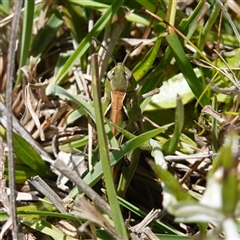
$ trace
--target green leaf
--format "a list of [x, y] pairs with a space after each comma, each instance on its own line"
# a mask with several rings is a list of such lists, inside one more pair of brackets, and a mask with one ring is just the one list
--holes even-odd
[[136, 65], [132, 71], [134, 77], [137, 82], [144, 77], [151, 68], [155, 60], [159, 50], [159, 46], [160, 47], [163, 35], [162, 33], [158, 38], [154, 45], [140, 62]]
[[68, 0], [68, 2], [73, 4], [80, 5], [83, 7], [92, 9], [100, 11], [104, 11], [109, 8], [109, 5], [104, 3], [98, 2], [100, 1], [90, 0], [86, 0], [82, 1], [76, 0]]
[[[135, 135], [125, 129], [120, 127], [117, 125], [112, 123], [107, 119], [106, 118], [106, 122], [111, 125], [115, 127], [113, 128], [116, 128], [118, 132], [120, 132], [128, 139], [132, 139], [137, 136], [135, 136]], [[149, 143], [147, 142], [144, 143], [139, 146], [139, 147], [141, 150], [146, 151], [151, 151], [151, 147]], [[173, 125], [173, 123], [169, 123], [171, 124], [167, 124], [162, 126], [158, 128], [159, 133], [166, 131], [169, 127]]]
[[168, 41], [169, 45], [180, 70], [183, 74], [187, 82], [193, 93], [200, 103], [202, 107], [209, 104], [209, 101], [207, 96], [204, 92], [204, 88], [200, 82], [195, 74], [191, 65], [183, 50], [182, 46], [178, 38], [176, 33], [173, 33], [166, 36], [166, 40]]
[[[19, 68], [23, 67], [27, 62], [27, 58], [29, 57], [29, 52], [30, 44], [32, 33], [32, 27], [34, 16], [34, 11], [35, 1], [33, 0], [28, 0], [30, 1], [26, 1], [25, 6], [24, 16], [23, 29], [21, 41], [21, 52]], [[22, 71], [19, 71], [16, 83], [16, 86], [20, 83], [22, 75]]]
[[201, 0], [191, 14], [187, 19], [183, 19], [180, 24], [179, 27], [180, 30], [181, 28], [181, 32], [186, 35], [189, 39], [191, 38], [193, 34], [199, 26], [200, 24], [199, 18], [203, 17], [204, 9], [206, 6], [206, 0]]
[[181, 132], [183, 128], [184, 122], [184, 107], [181, 100], [180, 96], [178, 94], [177, 99], [177, 106], [175, 112], [175, 122], [173, 136], [164, 143], [162, 149], [163, 147], [163, 150], [167, 155], [172, 154], [174, 153], [177, 148]]
[[165, 234], [156, 234], [157, 237], [162, 240], [190, 240], [191, 238], [192, 237], [184, 236], [180, 236]]
[[182, 187], [176, 178], [168, 171], [162, 168], [162, 167], [155, 163], [151, 161], [149, 164], [150, 165], [152, 169], [160, 180], [163, 181], [164, 184], [167, 189], [167, 191], [179, 201], [189, 200], [190, 197], [189, 197], [188, 193], [184, 192]]
[[[22, 184], [28, 179], [34, 176], [39, 175], [43, 176], [44, 177], [46, 176], [46, 172], [44, 172], [36, 171], [29, 167], [29, 166], [17, 163], [15, 163], [15, 179], [16, 183]], [[6, 179], [10, 179], [8, 177], [8, 168], [6, 165], [5, 170], [5, 175]]]
[[48, 222], [44, 220], [34, 220], [30, 222], [26, 221], [22, 221], [23, 224], [29, 227], [45, 234], [51, 237], [55, 240], [63, 239], [66, 240], [76, 240], [77, 238], [70, 237], [63, 233], [53, 225]]
[[64, 89], [58, 86], [54, 85], [49, 85], [49, 86], [46, 91], [46, 94], [49, 95], [54, 94], [52, 95], [64, 96], [76, 103], [79, 106], [85, 111], [85, 114], [88, 114], [94, 122], [95, 120], [95, 115], [93, 106], [86, 101], [84, 100], [80, 97], [69, 93]]
[[19, 135], [15, 133], [13, 133], [14, 150], [16, 155], [27, 165], [35, 171], [48, 172], [48, 168], [46, 164], [42, 159], [38, 152], [23, 138]]

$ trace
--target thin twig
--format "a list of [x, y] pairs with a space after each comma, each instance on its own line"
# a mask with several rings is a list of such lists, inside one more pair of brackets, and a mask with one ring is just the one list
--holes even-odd
[[58, 159], [57, 159], [52, 166], [53, 167], [59, 171], [62, 175], [66, 176], [69, 180], [77, 185], [93, 202], [103, 211], [108, 214], [109, 217], [112, 218], [112, 215], [111, 210], [109, 206], [106, 201], [104, 201], [102, 197], [99, 195], [90, 187], [73, 171], [68, 168], [68, 167], [62, 160]]
[[60, 212], [64, 214], [67, 214], [67, 212], [64, 207], [64, 204], [60, 197], [43, 181], [39, 176], [35, 176], [30, 180], [28, 180], [34, 187], [47, 197]]
[[230, 25], [231, 25], [232, 29], [234, 32], [239, 42], [239, 46], [240, 44], [240, 35], [235, 25], [227, 11], [223, 4], [220, 0], [217, 0], [217, 2], [220, 6], [223, 12], [223, 13], [228, 20]]
[[[4, 177], [5, 161], [4, 148], [4, 144], [2, 139], [0, 136], [0, 201], [8, 215], [10, 215], [10, 206], [9, 199], [7, 195], [6, 180]], [[12, 220], [10, 218], [3, 224], [5, 225], [1, 226], [0, 239], [3, 239], [5, 233], [11, 228], [12, 224]]]
[[181, 180], [180, 179], [180, 184], [186, 183], [185, 182], [191, 175], [198, 167], [204, 160], [206, 158], [202, 158], [202, 159], [197, 160], [192, 166], [185, 174]]
[[187, 155], [184, 154], [180, 156], [172, 156], [174, 155], [165, 156], [165, 159], [168, 161], [175, 162], [184, 160], [189, 159], [207, 158], [211, 158], [216, 156], [218, 154], [216, 154], [211, 151], [210, 151], [206, 153], [202, 153]]
[[11, 27], [11, 31], [10, 38], [8, 53], [7, 75], [6, 94], [7, 119], [7, 131], [8, 153], [8, 163], [9, 187], [11, 191], [10, 198], [10, 218], [11, 216], [13, 226], [12, 231], [12, 239], [20, 239], [20, 234], [18, 224], [16, 209], [16, 205], [15, 182], [15, 171], [14, 167], [13, 146], [12, 121], [12, 90], [14, 78], [15, 57], [15, 53], [18, 27], [20, 18], [22, 4], [22, 0], [18, 0], [16, 4], [16, 8], [15, 13]]

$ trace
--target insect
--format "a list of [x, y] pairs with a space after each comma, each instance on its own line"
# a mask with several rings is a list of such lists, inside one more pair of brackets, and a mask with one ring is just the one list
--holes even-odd
[[[142, 44], [141, 42], [133, 48], [126, 56], [123, 61], [124, 62], [117, 63], [115, 59], [109, 50], [102, 45], [98, 40], [94, 38], [97, 43], [106, 50], [111, 57], [115, 65], [115, 67], [108, 72], [107, 75], [108, 78], [105, 83], [105, 90], [103, 102], [103, 108], [105, 112], [105, 116], [113, 123], [123, 128], [127, 128], [129, 131], [134, 132], [132, 123], [136, 128], [141, 118], [141, 110], [138, 101], [138, 97], [136, 93], [137, 84], [135, 80], [132, 75], [132, 73], [125, 65], [126, 60], [132, 52]], [[117, 130], [112, 126], [112, 131], [115, 136], [118, 134]]]
[[[117, 125], [128, 130], [130, 132], [138, 135], [141, 131], [141, 111], [140, 106], [138, 101], [138, 97], [136, 92], [137, 84], [135, 80], [132, 75], [132, 73], [125, 65], [125, 63], [131, 52], [132, 52], [142, 44], [140, 43], [132, 49], [132, 51], [127, 54], [123, 61], [118, 64], [113, 56], [97, 39], [93, 38], [98, 44], [106, 50], [111, 57], [115, 65], [116, 66], [107, 73], [108, 80], [106, 80], [105, 85], [105, 91], [103, 100], [103, 104], [104, 114], [113, 124], [112, 128], [112, 132], [114, 136], [118, 136], [119, 132], [117, 130], [113, 125]], [[132, 178], [136, 168], [138, 164], [138, 160], [140, 156], [140, 149], [135, 149], [130, 153], [128, 157], [129, 161], [129, 166], [123, 167], [118, 186], [117, 191], [119, 196], [124, 196], [127, 188]]]

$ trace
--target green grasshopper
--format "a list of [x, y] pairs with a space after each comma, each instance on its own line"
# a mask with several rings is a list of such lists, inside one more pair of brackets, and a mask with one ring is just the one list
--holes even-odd
[[[115, 67], [107, 73], [108, 80], [106, 80], [105, 85], [105, 92], [103, 100], [103, 108], [105, 113], [104, 115], [113, 123], [112, 132], [114, 136], [118, 136], [119, 132], [117, 130], [113, 125], [117, 125], [127, 130], [132, 133], [137, 134], [141, 133], [141, 111], [136, 92], [137, 84], [135, 80], [132, 75], [132, 73], [125, 65], [125, 63], [130, 54], [132, 52], [141, 45], [141, 43], [134, 47], [131, 52], [127, 54], [123, 61], [118, 64], [113, 56], [98, 40], [94, 38], [97, 43], [106, 50], [111, 57], [115, 65]], [[134, 173], [137, 166], [140, 155], [140, 149], [136, 149], [129, 154], [128, 158], [130, 162], [129, 165], [123, 164], [122, 172], [120, 178], [117, 190], [118, 195], [124, 197], [127, 188], [132, 178]]]

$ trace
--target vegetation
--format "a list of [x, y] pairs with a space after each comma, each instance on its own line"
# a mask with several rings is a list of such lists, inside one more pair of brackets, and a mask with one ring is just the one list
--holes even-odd
[[[24, 236], [39, 239], [191, 239], [239, 239], [239, 195], [240, 191], [239, 172], [239, 133], [240, 23], [240, 2], [213, 0], [183, 1], [143, 0], [130, 1], [91, 0], [25, 1], [17, 31], [18, 44], [16, 50], [13, 88], [9, 88], [12, 94], [6, 94], [7, 84], [12, 79], [7, 74], [8, 52], [10, 48], [10, 31], [16, 7], [14, 1], [0, 0], [1, 53], [0, 58], [0, 151], [1, 209], [0, 213], [1, 231], [0, 239], [11, 239], [11, 225], [8, 221], [11, 204], [8, 200], [11, 168], [10, 162], [11, 154], [6, 146], [9, 132], [7, 128], [8, 99], [12, 97], [14, 162], [17, 194], [17, 214]], [[126, 67], [130, 69], [135, 80], [129, 77]], [[116, 67], [121, 66], [116, 79]], [[118, 89], [125, 85], [123, 93]], [[125, 62], [116, 66], [116, 62]]]

